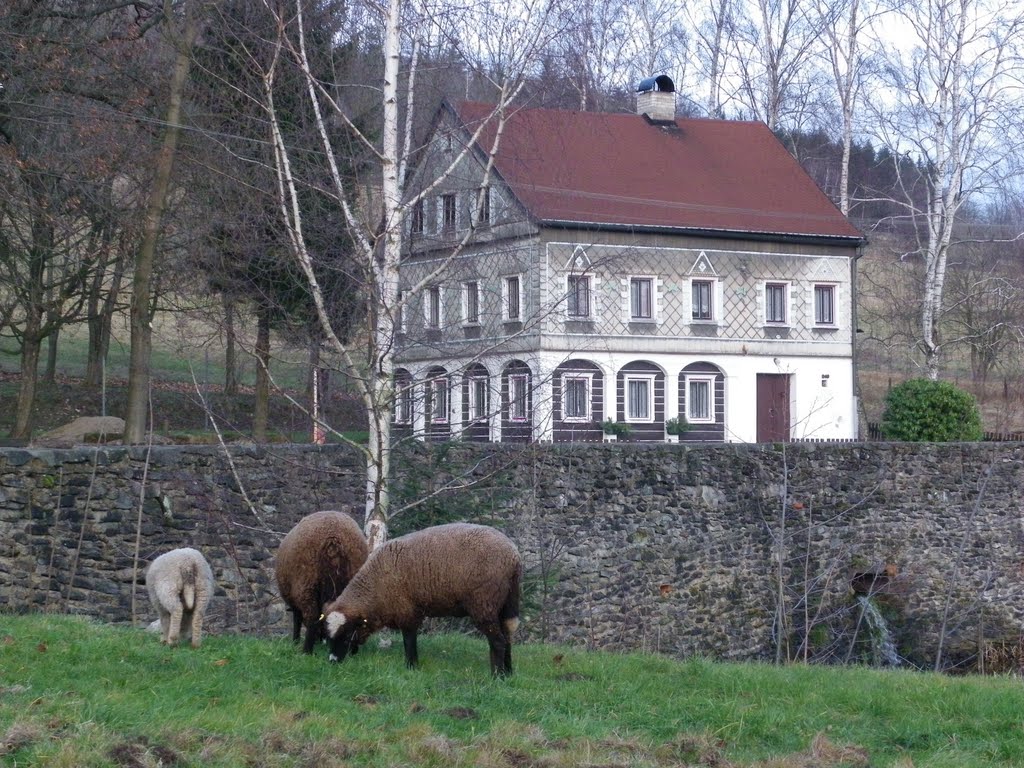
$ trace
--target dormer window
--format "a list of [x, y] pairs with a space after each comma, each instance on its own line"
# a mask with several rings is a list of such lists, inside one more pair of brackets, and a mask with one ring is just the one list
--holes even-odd
[[485, 226], [490, 223], [491, 215], [490, 186], [483, 186], [478, 191], [478, 195], [477, 226]]
[[422, 235], [424, 231], [424, 204], [422, 198], [413, 205], [411, 216], [411, 231], [413, 235]]
[[456, 197], [454, 193], [442, 195], [442, 231], [447, 233], [454, 232], [456, 228]]

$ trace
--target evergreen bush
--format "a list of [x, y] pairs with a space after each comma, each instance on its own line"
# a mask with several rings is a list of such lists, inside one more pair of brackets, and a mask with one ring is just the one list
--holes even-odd
[[919, 378], [906, 381], [892, 388], [885, 399], [886, 408], [882, 418], [881, 429], [884, 439], [917, 442], [964, 441], [978, 441], [983, 437], [980, 414], [976, 401], [971, 394], [949, 382]]

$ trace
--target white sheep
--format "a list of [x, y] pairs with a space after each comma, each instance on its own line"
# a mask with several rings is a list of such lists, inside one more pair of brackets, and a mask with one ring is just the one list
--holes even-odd
[[160, 555], [150, 565], [146, 572], [146, 583], [151, 603], [158, 612], [161, 631], [161, 642], [173, 646], [177, 645], [181, 638], [183, 621], [185, 626], [185, 637], [191, 636], [191, 645], [195, 648], [200, 646], [202, 637], [202, 625], [206, 609], [215, 589], [213, 574], [209, 564], [200, 552], [192, 548], [179, 548]]

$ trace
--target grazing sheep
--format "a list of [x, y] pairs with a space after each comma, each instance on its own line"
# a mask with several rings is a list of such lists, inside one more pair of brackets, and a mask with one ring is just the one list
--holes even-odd
[[200, 647], [202, 636], [202, 625], [206, 609], [215, 589], [213, 574], [209, 564], [200, 552], [191, 548], [179, 548], [160, 555], [150, 565], [146, 573], [146, 583], [151, 603], [158, 612], [161, 631], [161, 642], [175, 647], [181, 638], [183, 621], [185, 636], [191, 635], [191, 645], [195, 648]]
[[289, 610], [293, 612], [293, 641], [298, 641], [302, 625], [307, 628], [303, 652], [311, 653], [317, 640], [322, 636], [321, 610], [324, 604], [333, 600], [339, 595], [366, 560], [368, 553], [367, 542], [357, 523], [346, 513], [335, 511], [319, 511], [306, 516], [296, 524], [280, 543], [276, 561], [276, 577], [280, 593]]
[[491, 673], [502, 676], [511, 675], [511, 635], [518, 625], [522, 563], [517, 548], [504, 534], [488, 526], [456, 523], [429, 528], [391, 540], [375, 551], [337, 599], [324, 608], [332, 661], [341, 661], [350, 650], [354, 654], [371, 634], [384, 627], [402, 630], [407, 665], [414, 668], [418, 662], [416, 637], [424, 617], [468, 616], [489, 641]]

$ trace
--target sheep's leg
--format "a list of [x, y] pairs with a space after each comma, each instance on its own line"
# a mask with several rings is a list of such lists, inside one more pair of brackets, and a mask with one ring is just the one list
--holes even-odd
[[168, 642], [168, 638], [170, 619], [170, 614], [165, 611], [161, 608], [160, 613], [161, 637], [161, 643], [165, 644]]
[[302, 627], [302, 614], [298, 609], [292, 608], [293, 626], [293, 630], [292, 639], [295, 644], [299, 641]]
[[402, 630], [406, 662], [407, 667], [414, 668], [418, 666], [417, 633], [417, 628]]
[[191, 645], [194, 649], [200, 647], [202, 636], [202, 627], [204, 616], [204, 609], [201, 605], [197, 605], [192, 615], [191, 628]]
[[306, 633], [303, 648], [304, 653], [308, 654], [312, 653], [316, 643], [320, 637], [321, 622], [318, 620], [313, 620], [306, 627]]
[[506, 632], [502, 633], [505, 642], [504, 659], [504, 675], [508, 676], [512, 674], [512, 645], [510, 635]]
[[478, 629], [486, 636], [490, 650], [490, 667], [493, 675], [503, 677], [511, 674], [511, 655], [509, 639], [503, 630], [499, 622], [488, 622], [478, 623]]
[[172, 611], [170, 617], [170, 623], [167, 638], [167, 643], [172, 646], [176, 646], [179, 640], [181, 623], [183, 612], [183, 607], [179, 601]]

